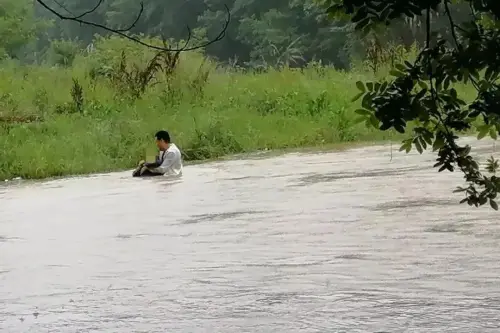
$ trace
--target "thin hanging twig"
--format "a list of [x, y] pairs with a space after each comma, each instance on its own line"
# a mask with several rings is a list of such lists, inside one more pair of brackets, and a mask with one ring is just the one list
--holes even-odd
[[[91, 9], [79, 15], [65, 15], [52, 8], [43, 0], [36, 0], [41, 6], [62, 20], [73, 21], [85, 25], [96, 27], [114, 34], [116, 34], [146, 47], [160, 51], [173, 52], [178, 52], [190, 51], [202, 48], [221, 40], [225, 35], [227, 29], [231, 18], [231, 14], [227, 5], [224, 5], [226, 11], [227, 17], [219, 34], [213, 39], [207, 42], [193, 46], [188, 46], [191, 39], [191, 29], [187, 25], [188, 35], [183, 47], [179, 48], [169, 48], [161, 47], [146, 43], [135, 37], [131, 36], [126, 33], [135, 27], [143, 13], [144, 9], [144, 5], [142, 1], [140, 4], [140, 8], [135, 20], [126, 28], [120, 29], [111, 28], [105, 25], [86, 20], [84, 17], [96, 11], [102, 4], [104, 0], [99, 0], [97, 4]], [[69, 12], [69, 11], [58, 3], [65, 11]]]

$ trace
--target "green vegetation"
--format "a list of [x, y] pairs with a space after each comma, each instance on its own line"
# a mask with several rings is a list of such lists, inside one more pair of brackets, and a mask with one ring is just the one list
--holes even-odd
[[182, 53], [176, 63], [173, 55], [157, 61], [159, 67], [142, 92], [147, 63], [155, 54], [133, 43], [117, 38], [101, 38], [96, 41], [94, 53], [77, 55], [71, 67], [54, 67], [34, 65], [20, 65], [12, 61], [3, 63], [0, 74], [0, 178], [5, 179], [14, 177], [33, 178], [106, 171], [133, 167], [144, 156], [146, 147], [152, 147], [152, 136], [157, 129], [165, 128], [171, 131], [175, 140], [184, 151], [186, 160], [208, 159], [230, 154], [266, 149], [290, 148], [359, 141], [388, 140], [392, 134], [365, 128], [365, 124], [356, 123], [358, 115], [354, 112], [356, 107], [351, 101], [356, 92], [355, 86], [346, 83], [369, 77], [365, 70], [349, 72], [312, 64], [303, 70], [286, 68], [257, 73], [219, 66], [199, 53]]

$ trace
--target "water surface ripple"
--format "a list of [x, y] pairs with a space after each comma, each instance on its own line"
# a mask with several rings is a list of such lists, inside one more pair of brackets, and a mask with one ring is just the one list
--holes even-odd
[[[395, 153], [391, 162], [389, 147], [385, 146], [332, 153], [297, 153], [278, 157], [222, 162], [186, 167], [184, 179], [176, 182], [160, 179], [132, 179], [129, 172], [0, 187], [0, 331], [7, 332], [403, 332], [500, 332], [500, 215], [488, 208], [473, 209], [457, 203], [461, 198], [451, 192], [461, 181], [461, 174], [440, 173], [431, 168], [435, 156]], [[484, 143], [480, 153], [491, 153], [491, 143]]]

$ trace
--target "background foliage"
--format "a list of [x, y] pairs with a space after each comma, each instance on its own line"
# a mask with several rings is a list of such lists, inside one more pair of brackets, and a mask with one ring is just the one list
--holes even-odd
[[[350, 68], [353, 62], [364, 60], [389, 44], [407, 47], [426, 39], [420, 20], [408, 20], [400, 19], [387, 29], [383, 29], [364, 37], [355, 32], [348, 18], [332, 19], [325, 11], [326, 0], [282, 0], [268, 1], [246, 0], [174, 0], [170, 1], [148, 0], [144, 2], [144, 13], [131, 33], [165, 37], [169, 39], [179, 40], [186, 37], [188, 25], [198, 39], [209, 38], [219, 32], [225, 16], [223, 4], [230, 7], [232, 19], [225, 39], [206, 48], [206, 53], [220, 62], [244, 67], [261, 68], [268, 66], [303, 66], [312, 61], [334, 65], [338, 68]], [[82, 48], [91, 47], [96, 33], [103, 33], [95, 28], [58, 20], [32, 0], [3, 0], [0, 4], [0, 32], [1, 48], [10, 56], [25, 62], [44, 62], [57, 63], [68, 60], [67, 52], [71, 50], [70, 44], [51, 46], [58, 40], [70, 41]], [[87, 19], [117, 28], [122, 28], [133, 22], [140, 6], [136, 0], [109, 0], [103, 2], [98, 10], [88, 15]], [[82, 13], [94, 7], [96, 3], [92, 1], [69, 0], [47, 1], [51, 6], [61, 12]], [[467, 18], [468, 13], [463, 4], [455, 4], [452, 9], [458, 23]], [[433, 19], [445, 35], [449, 34], [445, 18], [437, 15]], [[60, 55], [54, 58], [54, 51]]]

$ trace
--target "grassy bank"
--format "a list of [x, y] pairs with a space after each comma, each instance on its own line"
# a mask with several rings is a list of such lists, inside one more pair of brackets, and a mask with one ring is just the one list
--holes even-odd
[[[133, 76], [133, 64], [143, 64], [152, 56], [143, 49], [116, 39], [98, 41], [94, 53], [78, 55], [70, 67], [24, 66], [11, 62], [4, 62], [0, 68], [0, 180], [16, 177], [33, 178], [100, 172], [133, 168], [139, 159], [154, 155], [153, 133], [159, 129], [167, 129], [184, 152], [186, 160], [211, 159], [230, 154], [249, 152], [264, 149], [293, 148], [341, 143], [389, 140], [391, 133], [367, 129], [364, 124], [356, 124], [358, 104], [350, 101], [356, 93], [355, 81], [373, 79], [365, 71], [339, 72], [332, 68], [312, 66], [302, 71], [287, 69], [262, 73], [250, 73], [231, 68], [223, 68], [195, 53], [182, 54], [173, 74], [157, 73], [158, 83], [149, 85], [139, 98], [132, 97], [137, 90], [130, 81]], [[123, 47], [126, 51], [129, 77], [120, 79], [117, 73]]]

